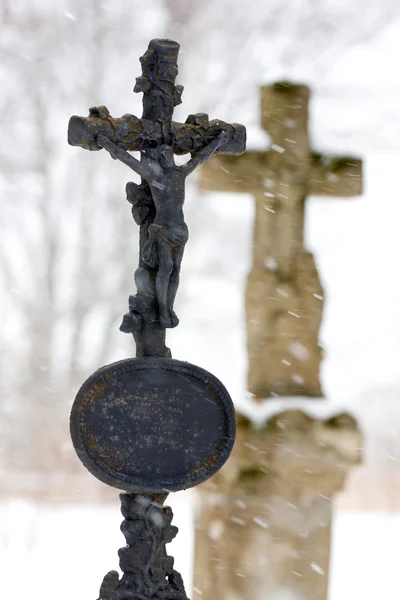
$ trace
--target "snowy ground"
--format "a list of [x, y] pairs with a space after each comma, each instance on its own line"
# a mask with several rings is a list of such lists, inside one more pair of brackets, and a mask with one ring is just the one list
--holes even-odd
[[[118, 568], [117, 549], [123, 545], [119, 527], [120, 517], [117, 507], [82, 506], [72, 505], [65, 506], [45, 505], [16, 501], [0, 503], [1, 534], [0, 539], [0, 560], [2, 567], [2, 585], [3, 597], [12, 600], [27, 598], [34, 600], [96, 600], [103, 575], [111, 569]], [[333, 542], [330, 587], [330, 600], [354, 600], [354, 598], [400, 600], [400, 587], [397, 582], [400, 528], [400, 515], [377, 512], [344, 512], [336, 516], [333, 529]], [[190, 597], [192, 571], [193, 539], [191, 501], [190, 493], [177, 494], [172, 502], [176, 512], [176, 522], [180, 527], [178, 539], [170, 545], [170, 553], [174, 555], [176, 568], [182, 572]]]
[[381, 598], [388, 600], [400, 600], [400, 586], [398, 580], [398, 567], [400, 524], [400, 514], [386, 514], [378, 512], [347, 512], [339, 515], [334, 522], [333, 535], [333, 551], [331, 559], [330, 600], [348, 600], [361, 599], [365, 600]]
[[[118, 549], [124, 545], [124, 539], [118, 528], [122, 520], [119, 510], [119, 500], [114, 506], [84, 505], [51, 505], [15, 500], [0, 503], [0, 559], [2, 578], [2, 598], [20, 600], [27, 598], [34, 600], [96, 600], [103, 576], [109, 571], [118, 568]], [[180, 529], [179, 539], [169, 544], [169, 553], [176, 557], [175, 567], [182, 573], [189, 590], [192, 576], [193, 532], [190, 492], [175, 494], [169, 503], [176, 514], [174, 522]]]

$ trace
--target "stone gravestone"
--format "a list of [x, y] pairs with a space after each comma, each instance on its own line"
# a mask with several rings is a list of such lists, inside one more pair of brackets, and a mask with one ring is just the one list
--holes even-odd
[[299, 395], [318, 397], [322, 395], [319, 377], [319, 367], [322, 356], [318, 338], [323, 306], [322, 289], [312, 254], [304, 248], [304, 216], [306, 197], [312, 195], [351, 197], [362, 193], [361, 160], [351, 157], [329, 158], [312, 152], [309, 141], [308, 120], [309, 88], [304, 85], [279, 83], [261, 88], [261, 124], [270, 136], [272, 144], [268, 151], [249, 151], [240, 157], [217, 156], [202, 168], [201, 189], [205, 191], [243, 192], [252, 194], [256, 202], [252, 267], [248, 279], [246, 297], [247, 340], [249, 360], [248, 390], [258, 398]]
[[[360, 435], [355, 420], [348, 415], [335, 415], [325, 419], [308, 415], [301, 411], [286, 410], [256, 429], [246, 417], [239, 417], [237, 423], [237, 440], [229, 464], [201, 489], [195, 548], [195, 598], [209, 600], [218, 597], [228, 600], [263, 600], [267, 598], [306, 600], [323, 600], [327, 597], [332, 509], [332, 498], [343, 486], [348, 468], [360, 460]], [[248, 387], [255, 403], [269, 397], [305, 396], [311, 398], [321, 397], [320, 374], [321, 349], [318, 338], [323, 306], [323, 292], [312, 254], [305, 249], [303, 239], [305, 200], [311, 194], [347, 197], [361, 193], [361, 160], [353, 158], [328, 158], [311, 151], [308, 129], [309, 89], [303, 85], [280, 83], [261, 89], [262, 126], [271, 137], [271, 149], [264, 152], [247, 152], [239, 158], [216, 156], [202, 169], [201, 188], [208, 191], [215, 190], [252, 193], [256, 202], [252, 267], [248, 278], [246, 294], [247, 343], [249, 360]]]

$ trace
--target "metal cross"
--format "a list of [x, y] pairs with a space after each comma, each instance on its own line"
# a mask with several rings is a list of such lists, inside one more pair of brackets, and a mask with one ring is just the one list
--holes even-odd
[[[185, 489], [203, 482], [220, 469], [230, 455], [235, 437], [235, 420], [232, 400], [221, 382], [210, 373], [194, 365], [173, 359], [165, 343], [165, 329], [178, 325], [174, 302], [179, 282], [180, 267], [188, 232], [183, 213], [186, 177], [214, 153], [240, 154], [245, 148], [245, 127], [209, 120], [206, 114], [190, 115], [185, 124], [173, 123], [172, 118], [174, 106], [179, 103], [183, 87], [175, 85], [179, 44], [168, 40], [153, 40], [141, 60], [143, 74], [137, 79], [134, 91], [143, 93], [143, 118], [127, 115], [115, 120], [104, 106], [90, 109], [89, 118], [73, 116], [69, 124], [68, 139], [70, 144], [93, 150], [104, 149], [142, 177], [140, 185], [129, 182], [126, 189], [133, 215], [140, 228], [140, 260], [135, 275], [137, 293], [129, 298], [129, 313], [125, 315], [120, 330], [134, 334], [137, 358], [129, 358], [98, 369], [82, 384], [73, 404], [70, 423], [72, 440], [78, 456], [89, 471], [103, 482], [128, 492], [120, 495], [124, 522], [120, 526], [128, 545], [119, 552], [122, 579], [115, 570], [105, 576], [100, 592], [100, 600], [187, 600], [181, 576], [173, 567], [173, 558], [167, 555], [165, 545], [175, 537], [177, 529], [171, 525], [172, 511], [163, 504], [169, 492]], [[182, 166], [175, 165], [174, 154], [191, 153], [191, 159]], [[142, 155], [138, 161], [127, 150], [139, 150]]]
[[[134, 275], [138, 294], [129, 297], [129, 312], [124, 318], [120, 329], [135, 336], [138, 357], [155, 356], [170, 357], [170, 351], [165, 345], [165, 328], [175, 327], [179, 321], [173, 308], [179, 282], [180, 267], [188, 233], [183, 214], [186, 177], [198, 166], [216, 152], [235, 155], [245, 152], [246, 129], [241, 125], [215, 120], [210, 122], [205, 113], [190, 115], [184, 124], [172, 122], [174, 107], [181, 102], [183, 87], [175, 84], [179, 44], [169, 40], [157, 39], [150, 42], [147, 52], [141, 57], [142, 75], [136, 79], [135, 92], [143, 92], [143, 115], [141, 119], [129, 114], [116, 118], [111, 117], [107, 108], [103, 106], [91, 108], [89, 118], [74, 116], [69, 120], [68, 143], [90, 150], [107, 149], [112, 157], [121, 161], [142, 177], [141, 184], [128, 183], [126, 188], [127, 198], [132, 205], [132, 212], [135, 220], [140, 227], [140, 254], [139, 267]], [[174, 154], [191, 153], [192, 157], [184, 166], [175, 166]], [[137, 150], [141, 152], [140, 161], [130, 155], [127, 150]]]

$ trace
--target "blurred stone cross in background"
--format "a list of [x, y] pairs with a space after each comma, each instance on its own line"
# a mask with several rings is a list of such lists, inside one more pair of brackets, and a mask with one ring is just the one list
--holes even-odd
[[[211, 600], [216, 597], [249, 600], [256, 598], [295, 598], [311, 600], [326, 600], [328, 592], [333, 498], [343, 487], [349, 467], [360, 461], [360, 431], [351, 414], [332, 412], [321, 397], [319, 329], [322, 317], [323, 293], [312, 254], [305, 250], [303, 238], [305, 201], [308, 195], [354, 196], [362, 192], [361, 160], [347, 157], [331, 159], [313, 153], [310, 148], [308, 129], [309, 87], [278, 82], [262, 88], [262, 126], [271, 137], [270, 151], [249, 151], [239, 158], [215, 157], [202, 169], [202, 190], [252, 193], [256, 200], [254, 231], [253, 261], [247, 283], [246, 306], [249, 374], [247, 388], [252, 396], [247, 413], [237, 418], [237, 441], [230, 461], [217, 475], [203, 486], [197, 515], [194, 586], [196, 600]], [[274, 407], [260, 419], [257, 409], [265, 410], [273, 397]], [[296, 404], [298, 411], [291, 408], [295, 396], [299, 397]], [[210, 539], [214, 553], [209, 553]]]
[[351, 157], [330, 158], [312, 152], [309, 141], [308, 122], [308, 111], [310, 92], [307, 86], [283, 82], [261, 87], [261, 124], [272, 140], [269, 151], [248, 151], [239, 158], [215, 157], [202, 168], [201, 188], [206, 191], [243, 192], [252, 194], [256, 201], [254, 228], [253, 260], [247, 284], [246, 301], [247, 337], [249, 363], [248, 389], [256, 398], [299, 395], [317, 397], [322, 395], [319, 377], [319, 369], [322, 353], [318, 341], [323, 305], [322, 289], [312, 254], [304, 248], [304, 224], [305, 202], [308, 195], [351, 197], [362, 194], [362, 165], [360, 159]]

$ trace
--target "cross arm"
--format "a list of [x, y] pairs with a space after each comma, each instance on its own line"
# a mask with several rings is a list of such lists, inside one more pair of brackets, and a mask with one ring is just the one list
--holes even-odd
[[362, 160], [357, 158], [350, 157], [336, 158], [328, 158], [313, 152], [311, 159], [311, 170], [309, 178], [309, 194], [316, 195], [350, 197], [362, 194], [363, 190], [362, 183], [363, 169]]
[[73, 146], [78, 146], [88, 150], [95, 151], [102, 148], [97, 144], [98, 136], [102, 135], [106, 137], [114, 143], [118, 142], [119, 146], [125, 150], [129, 150], [134, 151], [142, 148], [152, 140], [156, 142], [161, 142], [161, 129], [159, 124], [145, 119], [140, 119], [133, 115], [128, 114], [124, 115], [120, 118], [113, 118], [105, 106], [89, 108], [89, 117], [83, 117], [74, 115], [70, 119], [68, 127], [68, 143]]
[[[130, 151], [140, 151], [150, 147], [155, 147], [163, 143], [163, 131], [160, 122], [127, 114], [119, 118], [112, 117], [105, 106], [90, 108], [88, 117], [74, 116], [70, 119], [68, 129], [68, 143], [73, 146], [79, 146], [85, 149], [93, 151], [100, 150], [97, 140], [99, 135], [103, 135], [125, 150]], [[190, 115], [185, 123], [171, 122], [172, 144], [174, 154], [183, 154], [197, 152], [210, 143], [223, 131], [228, 132], [230, 137], [223, 149], [224, 154], [238, 155], [245, 151], [246, 135], [245, 127], [239, 124], [230, 124], [217, 120], [209, 121], [207, 115], [201, 114]]]
[[208, 147], [211, 142], [223, 132], [229, 133], [229, 138], [220, 149], [221, 153], [231, 155], [240, 155], [246, 150], [246, 130], [244, 126], [236, 123], [231, 124], [215, 119], [210, 122], [207, 113], [197, 113], [189, 115], [184, 124], [172, 122], [171, 126], [173, 141], [173, 149], [175, 154], [184, 154], [188, 152], [193, 153]]
[[268, 170], [266, 157], [268, 153], [264, 152], [248, 151], [246, 153], [238, 157], [223, 155], [218, 154], [212, 157], [208, 162], [204, 164], [201, 170], [200, 189], [204, 191], [218, 191], [251, 193], [255, 190], [259, 188], [260, 184], [268, 175]]

